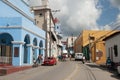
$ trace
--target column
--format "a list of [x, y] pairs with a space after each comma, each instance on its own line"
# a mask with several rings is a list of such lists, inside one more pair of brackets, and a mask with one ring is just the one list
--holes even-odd
[[27, 44], [28, 50], [28, 62], [29, 64], [33, 64], [33, 57], [32, 46], [34, 45], [30, 44]]
[[23, 54], [22, 50], [23, 52], [22, 47], [24, 44], [24, 42], [18, 41], [12, 41], [13, 45], [13, 49], [12, 60], [12, 65], [15, 66], [21, 66], [23, 63], [23, 58], [22, 60], [23, 57], [22, 52]]

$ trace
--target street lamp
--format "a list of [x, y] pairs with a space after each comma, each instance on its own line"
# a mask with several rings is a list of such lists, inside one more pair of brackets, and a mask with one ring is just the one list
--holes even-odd
[[55, 13], [53, 15], [57, 14], [56, 13], [56, 12], [60, 12], [60, 10], [53, 10], [51, 11]]

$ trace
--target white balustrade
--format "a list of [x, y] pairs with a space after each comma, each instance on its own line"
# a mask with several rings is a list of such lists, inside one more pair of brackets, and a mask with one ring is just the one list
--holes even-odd
[[0, 63], [11, 63], [12, 61], [12, 57], [0, 56]]

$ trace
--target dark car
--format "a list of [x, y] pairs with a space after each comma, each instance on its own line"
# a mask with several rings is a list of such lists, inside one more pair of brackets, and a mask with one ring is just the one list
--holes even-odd
[[44, 60], [43, 65], [56, 65], [57, 63], [57, 61], [55, 57], [48, 57]]

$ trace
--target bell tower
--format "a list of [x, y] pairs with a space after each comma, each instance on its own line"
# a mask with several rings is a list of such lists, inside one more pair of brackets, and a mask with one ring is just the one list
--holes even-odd
[[47, 57], [51, 54], [49, 54], [51, 50], [49, 49], [51, 49], [50, 45], [51, 47], [50, 42], [51, 36], [49, 30], [50, 30], [51, 22], [52, 22], [51, 9], [49, 7], [49, 1], [47, 0], [41, 0], [41, 4], [42, 5], [33, 7], [35, 18], [35, 23], [37, 26], [45, 31], [46, 31], [46, 40], [45, 44], [46, 42], [45, 46], [46, 50], [45, 51], [45, 56]]
[[48, 21], [50, 14], [49, 1], [47, 0], [38, 0], [42, 3], [38, 3], [41, 5], [37, 6], [33, 6], [32, 9], [34, 10], [35, 20], [35, 24], [40, 28], [46, 31], [47, 31], [47, 27]]
[[42, 7], [47, 8], [49, 8], [49, 1], [47, 0], [41, 0], [42, 4]]

